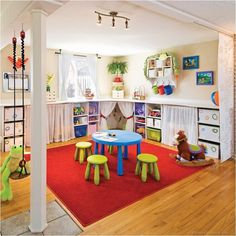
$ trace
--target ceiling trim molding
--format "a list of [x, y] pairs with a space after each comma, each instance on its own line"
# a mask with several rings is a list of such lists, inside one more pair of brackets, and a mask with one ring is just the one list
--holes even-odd
[[[180, 10], [165, 3], [154, 0], [147, 0], [150, 2], [164, 9], [179, 15], [185, 19], [182, 19], [187, 21], [187, 22], [191, 21], [193, 23], [204, 27], [210, 29], [227, 35], [231, 37], [233, 37], [234, 33], [219, 26], [211, 23], [198, 17], [192, 15], [184, 11]], [[171, 17], [175, 17], [174, 15]]]

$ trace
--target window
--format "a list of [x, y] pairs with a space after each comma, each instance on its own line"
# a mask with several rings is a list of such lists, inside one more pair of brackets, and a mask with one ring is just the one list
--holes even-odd
[[59, 55], [62, 57], [59, 61], [59, 68], [60, 86], [59, 84], [60, 90], [60, 96], [61, 100], [77, 99], [81, 97], [84, 97], [85, 91], [88, 87], [96, 96], [96, 57], [68, 56], [70, 55]]

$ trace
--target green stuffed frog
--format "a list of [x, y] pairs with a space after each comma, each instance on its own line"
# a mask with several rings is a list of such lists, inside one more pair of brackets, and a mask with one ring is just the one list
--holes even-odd
[[[21, 170], [21, 168], [19, 166], [19, 162], [21, 161], [22, 157], [22, 145], [18, 146], [14, 146], [12, 147], [8, 156], [4, 161], [2, 166], [0, 167], [2, 180], [2, 189], [0, 193], [1, 199], [3, 201], [12, 200], [13, 196], [12, 190], [9, 182], [9, 178], [12, 173], [18, 171], [16, 172], [20, 172]], [[26, 170], [28, 175], [30, 172], [29, 163], [26, 164]]]

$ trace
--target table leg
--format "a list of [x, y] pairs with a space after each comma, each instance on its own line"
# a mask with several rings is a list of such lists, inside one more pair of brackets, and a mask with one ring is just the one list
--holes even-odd
[[118, 156], [117, 171], [118, 176], [119, 175], [123, 175], [123, 167], [122, 152], [122, 146], [118, 146]]
[[124, 146], [124, 159], [128, 159], [128, 146]]
[[137, 154], [138, 156], [141, 152], [141, 143], [138, 143], [137, 146]]
[[101, 146], [101, 154], [104, 155], [105, 153], [105, 145], [103, 143]]
[[97, 143], [95, 143], [94, 154], [98, 154], [98, 148], [99, 144]]

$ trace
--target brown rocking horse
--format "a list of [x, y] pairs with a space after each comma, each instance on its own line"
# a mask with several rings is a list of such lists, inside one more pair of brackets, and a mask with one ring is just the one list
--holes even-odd
[[200, 166], [209, 165], [214, 163], [215, 162], [211, 159], [206, 160], [205, 158], [205, 154], [206, 148], [202, 145], [194, 145], [190, 144], [187, 142], [187, 138], [184, 132], [185, 131], [180, 130], [177, 134], [177, 139], [176, 137], [177, 144], [178, 154], [176, 157], [176, 162], [179, 164], [187, 166]]

